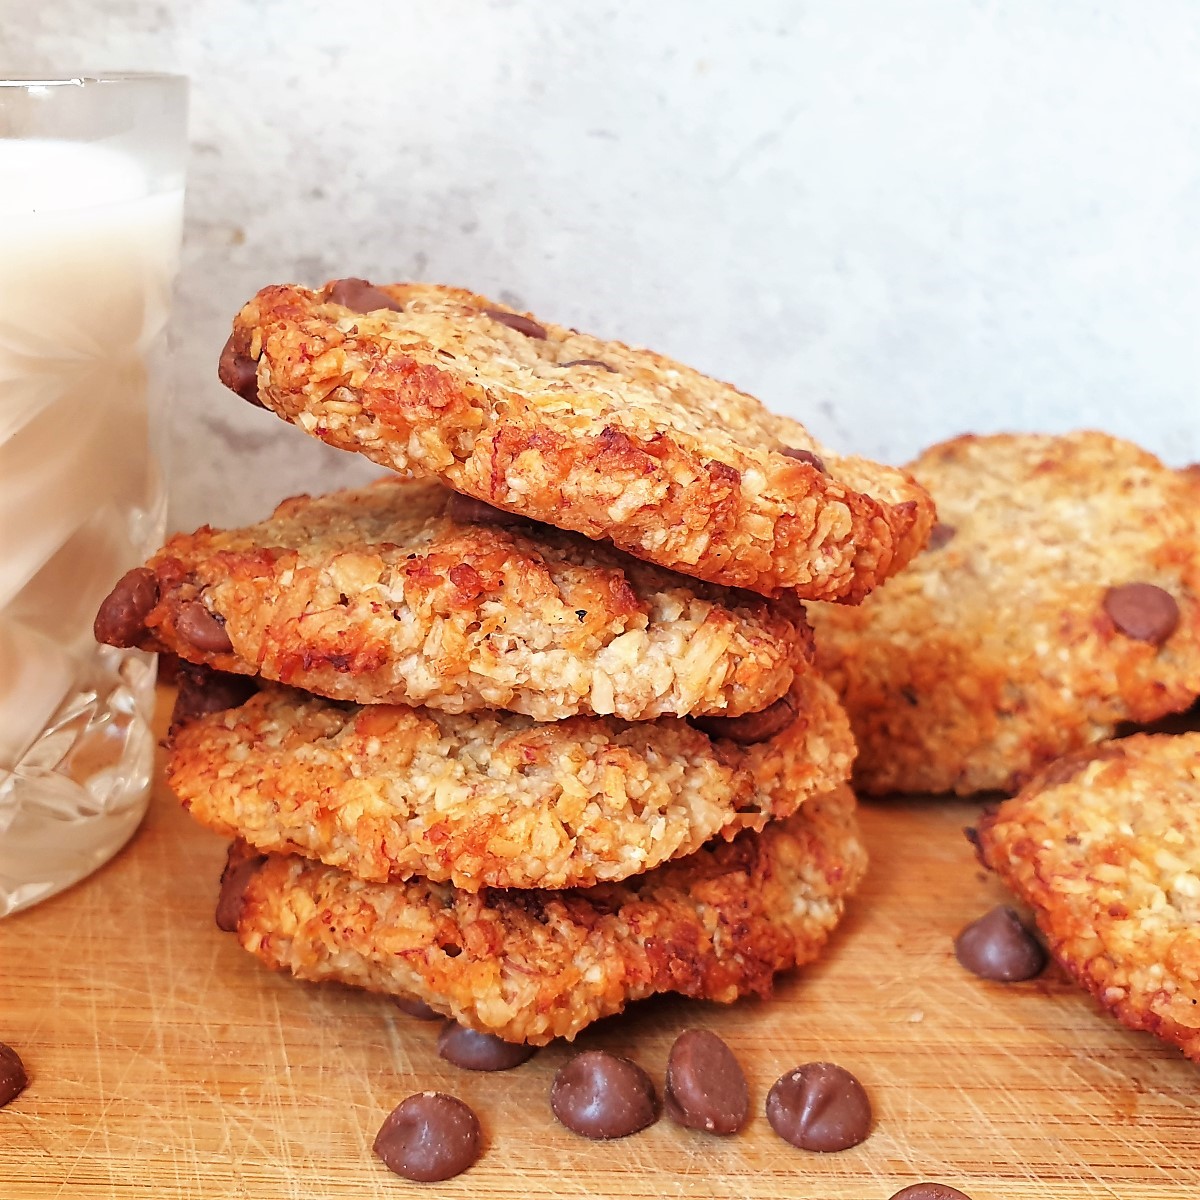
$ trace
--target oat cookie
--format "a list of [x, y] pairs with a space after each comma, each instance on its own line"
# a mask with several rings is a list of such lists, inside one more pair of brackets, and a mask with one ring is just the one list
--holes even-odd
[[343, 279], [316, 292], [295, 286], [268, 286], [240, 311], [221, 361], [221, 379], [234, 390], [326, 442], [403, 472], [439, 478], [453, 489], [503, 509], [613, 543], [638, 557], [696, 577], [770, 594], [789, 588], [806, 598], [857, 600], [904, 564], [924, 541], [933, 515], [928, 496], [900, 471], [857, 458], [835, 456], [816, 443], [799, 423], [771, 414], [754, 398], [659, 355], [539, 322], [465, 290], [416, 283], [377, 287]]
[[1123, 721], [1143, 724], [1188, 707], [1200, 692], [1200, 541], [1196, 505], [1185, 477], [1127, 442], [1091, 431], [1060, 436], [1008, 435], [957, 438], [927, 450], [910, 468], [935, 497], [940, 515], [929, 544], [906, 571], [854, 610], [810, 605], [820, 667], [843, 696], [860, 748], [855, 781], [867, 793], [1015, 791], [1032, 771], [1061, 755], [1110, 736]]
[[476, 891], [481, 887], [564, 887], [618, 880], [699, 848], [707, 839], [788, 815], [811, 796], [834, 788], [848, 777], [854, 750], [847, 722], [830, 688], [810, 672], [801, 677], [791, 698], [796, 718], [773, 737], [750, 745], [709, 737], [680, 718], [627, 724], [610, 718], [580, 717], [548, 724], [501, 712], [456, 715], [401, 706], [347, 706], [275, 686], [260, 692], [239, 707], [183, 724], [174, 733], [166, 780], [195, 818], [225, 836], [239, 836], [260, 850], [302, 853], [371, 881], [421, 876]]
[[1146, 1030], [1179, 1047], [1190, 1058], [1200, 1061], [1200, 732], [1180, 735], [1137, 735], [1080, 752], [1049, 767], [983, 821], [975, 834], [981, 858], [1030, 906], [1055, 958], [1111, 1013], [1131, 1029]]
[[769, 992], [774, 973], [814, 959], [841, 916], [845, 898], [856, 886], [866, 865], [850, 790], [844, 787], [806, 803], [796, 815], [730, 841], [713, 841], [695, 854], [620, 884], [557, 892], [486, 890], [475, 894], [420, 880], [390, 885], [367, 883], [300, 857], [251, 858], [236, 924], [240, 943], [267, 964], [310, 980], [333, 980], [377, 991], [417, 997], [458, 1022], [515, 1041], [543, 1044], [557, 1037], [572, 1038], [587, 1024], [645, 996], [668, 991], [719, 1002]]
[[[101, 639], [174, 653], [227, 672], [253, 674], [345, 701], [419, 704], [454, 712], [500, 707], [549, 721], [585, 712], [641, 720], [668, 714], [738, 714], [765, 708], [784, 695], [811, 655], [811, 636], [801, 603], [789, 598], [770, 603], [751, 593], [691, 580], [550, 526], [521, 521], [448, 491], [436, 482], [394, 480], [314, 498], [302, 496], [284, 501], [269, 520], [245, 529], [175, 535], [149, 563], [125, 576], [101, 609], [96, 628]], [[132, 582], [147, 584], [140, 615], [121, 603]]]

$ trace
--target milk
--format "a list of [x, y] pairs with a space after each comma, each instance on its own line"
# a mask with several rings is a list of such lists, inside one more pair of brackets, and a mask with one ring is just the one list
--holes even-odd
[[163, 353], [172, 282], [178, 266], [183, 200], [182, 189], [147, 195], [149, 183], [137, 161], [99, 144], [0, 139], [0, 915], [14, 878], [56, 874], [55, 844], [74, 854], [65, 830], [56, 838], [35, 827], [47, 814], [101, 820], [122, 828], [137, 816], [149, 768], [145, 719], [152, 674], [145, 657], [96, 646], [90, 630], [96, 609], [120, 574], [143, 560], [162, 539], [164, 496], [151, 445], [151, 408], [161, 403]]

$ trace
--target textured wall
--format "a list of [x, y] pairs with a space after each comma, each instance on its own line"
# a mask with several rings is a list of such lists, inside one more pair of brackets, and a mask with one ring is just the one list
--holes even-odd
[[198, 0], [179, 3], [0, 0], [0, 63], [23, 74], [83, 68], [179, 69], [194, 78], [188, 238], [177, 315], [179, 378], [173, 521], [181, 525], [252, 517], [283, 495], [348, 479], [363, 468], [230, 397], [213, 380], [229, 316], [262, 283], [349, 274], [462, 282], [560, 321], [657, 347], [735, 382], [804, 420], [831, 445], [901, 461], [929, 441], [966, 429], [1109, 427], [1180, 462], [1200, 456], [1200, 7], [1194, 0], [848, 0], [549, 4], [532, 0], [366, 1]]

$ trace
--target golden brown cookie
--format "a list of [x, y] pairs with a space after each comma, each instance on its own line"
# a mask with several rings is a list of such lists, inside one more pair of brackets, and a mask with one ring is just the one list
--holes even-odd
[[481, 887], [564, 887], [618, 880], [694, 851], [713, 835], [760, 827], [848, 778], [854, 749], [847, 722], [830, 688], [810, 672], [801, 677], [786, 703], [791, 719], [773, 736], [752, 744], [711, 738], [682, 719], [627, 723], [608, 718], [582, 717], [546, 724], [499, 711], [458, 715], [401, 706], [349, 706], [273, 686], [236, 707], [181, 724], [173, 734], [166, 780], [195, 818], [226, 836], [239, 836], [259, 850], [302, 853], [371, 881], [417, 875], [476, 891]]
[[806, 803], [796, 815], [735, 839], [710, 843], [697, 853], [620, 884], [564, 891], [464, 891], [420, 880], [391, 885], [367, 883], [300, 857], [246, 858], [243, 848], [228, 876], [221, 910], [245, 947], [269, 965], [308, 980], [334, 980], [376, 991], [416, 997], [463, 1024], [515, 1041], [543, 1044], [557, 1037], [572, 1038], [586, 1025], [641, 998], [665, 991], [727, 1003], [747, 994], [768, 994], [775, 973], [816, 958], [866, 867], [850, 790], [844, 787]]
[[1094, 432], [1060, 436], [1014, 435], [957, 438], [926, 451], [910, 468], [936, 498], [940, 517], [928, 547], [909, 567], [856, 610], [810, 605], [821, 668], [843, 697], [860, 747], [855, 783], [869, 793], [1014, 791], [1039, 765], [1110, 736], [1123, 721], [1143, 724], [1188, 707], [1200, 692], [1200, 539], [1195, 501], [1185, 476], [1127, 442]]
[[[755, 595], [685, 578], [550, 526], [521, 521], [431, 483], [395, 479], [315, 498], [301, 496], [284, 501], [269, 520], [245, 529], [177, 534], [147, 565], [124, 576], [100, 610], [96, 631], [103, 640], [171, 652], [227, 672], [253, 674], [345, 701], [419, 704], [454, 712], [501, 707], [548, 721], [586, 712], [642, 720], [662, 715], [737, 714], [765, 708], [786, 693], [794, 675], [812, 656], [811, 636], [801, 604], [790, 598], [770, 603]], [[146, 585], [146, 610], [137, 615], [126, 600], [132, 585]]]
[[975, 834], [981, 858], [1030, 906], [1055, 958], [1110, 1012], [1131, 1029], [1146, 1030], [1179, 1047], [1189, 1057], [1200, 1061], [1200, 732], [1180, 735], [1137, 735], [1083, 751], [1050, 766], [982, 822]]
[[857, 458], [835, 456], [817, 444], [799, 423], [771, 414], [754, 398], [661, 356], [544, 323], [462, 289], [416, 284], [376, 287], [342, 279], [317, 292], [294, 286], [266, 287], [239, 312], [221, 361], [220, 377], [232, 389], [326, 442], [405, 473], [436, 477], [459, 492], [523, 516], [612, 542], [624, 551], [684, 574], [770, 594], [793, 588], [803, 597], [855, 601], [903, 565], [923, 543], [934, 514], [927, 495], [902, 472]]

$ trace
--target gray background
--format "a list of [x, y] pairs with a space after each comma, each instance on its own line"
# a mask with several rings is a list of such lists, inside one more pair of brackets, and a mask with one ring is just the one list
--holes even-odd
[[470, 286], [565, 323], [655, 347], [735, 382], [802, 420], [831, 445], [900, 462], [929, 442], [966, 429], [1103, 427], [1138, 440], [1177, 463], [1200, 457], [1200, 5], [1196, 0], [841, 0], [619, 4], [502, 0], [376, 2], [201, 0], [179, 3], [0, 0], [0, 65], [15, 75], [123, 68], [181, 70], [194, 79], [187, 237], [175, 324], [178, 351], [172, 524], [253, 519], [283, 496], [371, 473], [223, 392], [213, 375], [232, 312], [263, 283], [359, 274], [383, 280], [416, 277]]

